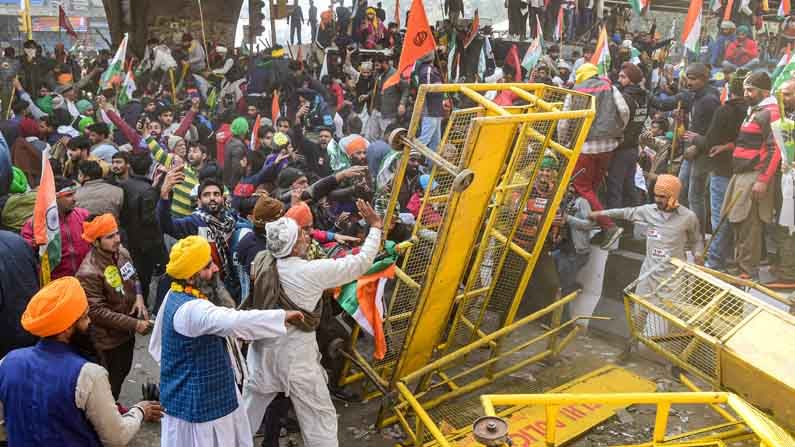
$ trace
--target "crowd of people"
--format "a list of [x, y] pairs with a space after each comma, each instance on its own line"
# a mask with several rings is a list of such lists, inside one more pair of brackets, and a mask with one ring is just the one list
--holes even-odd
[[[381, 256], [383, 226], [394, 243], [408, 240], [416, 218], [428, 227], [444, 217], [422, 203], [427, 188], [435, 188], [430, 161], [411, 151], [402, 184], [393, 184], [403, 154], [387, 141], [394, 130], [406, 126], [413, 113], [422, 113], [416, 139], [436, 151], [452, 110], [472, 105], [458, 95], [428, 94], [421, 111], [413, 109], [418, 85], [448, 82], [536, 82], [593, 94], [597, 113], [574, 169], [575, 175], [538, 264], [554, 295], [578, 289], [577, 277], [595, 246], [612, 250], [631, 222], [645, 224], [647, 287], [664, 278], [666, 259], [691, 253], [696, 262], [749, 279], [758, 279], [763, 260], [771, 266], [774, 287], [795, 288], [795, 220], [791, 157], [782, 159], [781, 147], [792, 144], [793, 134], [772, 131], [779, 119], [795, 116], [795, 81], [777, 78], [759, 58], [749, 25], [724, 21], [706, 60], [673, 67], [665, 57], [671, 41], [657, 39], [654, 29], [631, 33], [615, 24], [610, 70], [603, 72], [591, 62], [596, 42], [587, 39], [581, 50], [550, 45], [536, 64], [523, 67], [515, 48], [496, 58], [487, 34], [475, 35], [458, 21], [464, 14], [462, 2], [448, 1], [445, 8], [450, 17], [435, 30], [438, 49], [416, 61], [413, 73], [384, 88], [400, 57], [402, 35], [379, 5], [352, 11], [344, 6], [309, 15], [315, 52], [305, 59], [278, 45], [258, 53], [203, 43], [186, 32], [178, 44], [151, 38], [142, 57], [127, 56], [125, 80], [107, 81], [109, 51], [90, 61], [76, 61], [59, 46], [51, 57], [34, 41], [27, 41], [20, 57], [7, 47], [2, 62], [17, 74], [4, 89], [0, 145], [0, 287], [4, 328], [0, 343], [0, 393], [10, 445], [126, 445], [144, 421], [162, 420], [162, 446], [251, 445], [252, 433], [263, 430], [266, 445], [275, 445], [291, 404], [307, 446], [337, 446], [337, 416], [331, 397], [353, 401], [355, 394], [334, 386], [341, 367], [325, 354], [329, 318], [343, 313], [327, 292], [358, 279]], [[149, 351], [161, 366], [159, 393], [128, 408], [118, 400], [132, 364], [136, 337], [150, 334]], [[40, 229], [33, 216], [42, 187], [54, 188], [59, 238], [57, 264], [43, 280]], [[550, 150], [544, 157], [532, 194], [547, 198], [559, 176], [560, 162]], [[529, 202], [519, 234], [533, 235], [545, 211]], [[518, 96], [493, 92], [486, 96], [502, 107], [524, 103]], [[394, 190], [399, 194], [392, 222], [383, 222], [385, 200]], [[304, 20], [299, 8], [292, 18], [294, 28]], [[483, 64], [466, 62], [484, 53]]]

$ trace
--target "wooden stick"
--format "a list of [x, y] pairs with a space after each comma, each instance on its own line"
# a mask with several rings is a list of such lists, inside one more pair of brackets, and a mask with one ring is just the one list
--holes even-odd
[[210, 68], [209, 51], [208, 51], [206, 35], [205, 30], [205, 24], [203, 14], [202, 4], [201, 0], [197, 0], [198, 4], [200, 18], [202, 37], [205, 54], [207, 69], [209, 72]]

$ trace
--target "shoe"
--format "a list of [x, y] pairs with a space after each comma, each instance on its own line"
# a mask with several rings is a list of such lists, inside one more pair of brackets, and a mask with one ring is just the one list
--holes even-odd
[[601, 248], [605, 250], [611, 250], [611, 248], [619, 239], [625, 230], [621, 227], [616, 226], [606, 231], [605, 239], [603, 243], [601, 244]]
[[116, 404], [118, 412], [122, 415], [126, 414], [129, 410], [128, 408], [117, 402]]
[[361, 402], [361, 397], [356, 393], [349, 391], [344, 388], [334, 387], [328, 387], [332, 397], [338, 400], [350, 403], [356, 403]]

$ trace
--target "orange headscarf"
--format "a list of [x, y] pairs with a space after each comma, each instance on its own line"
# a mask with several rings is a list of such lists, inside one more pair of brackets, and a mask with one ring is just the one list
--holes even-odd
[[107, 236], [117, 231], [119, 229], [113, 214], [107, 213], [96, 217], [90, 222], [87, 221], [83, 222], [83, 231], [82, 238], [87, 242], [92, 243], [99, 238]]
[[42, 288], [31, 298], [21, 319], [22, 327], [32, 334], [41, 337], [53, 336], [65, 331], [78, 321], [88, 307], [87, 297], [84, 290], [76, 278], [67, 276], [51, 282]]
[[668, 209], [674, 209], [679, 206], [678, 199], [681, 189], [681, 183], [677, 176], [666, 174], [658, 175], [654, 190], [655, 194], [668, 196]]
[[302, 228], [310, 226], [313, 224], [313, 216], [311, 211], [308, 205], [304, 202], [301, 202], [291, 207], [285, 214], [285, 217], [291, 218]]

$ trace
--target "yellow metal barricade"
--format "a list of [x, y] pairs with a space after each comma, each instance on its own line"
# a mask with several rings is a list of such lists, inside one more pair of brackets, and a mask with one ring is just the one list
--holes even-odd
[[[406, 168], [411, 150], [418, 151], [432, 162], [431, 181], [413, 229], [413, 244], [398, 267], [394, 287], [387, 298], [383, 325], [388, 351], [382, 360], [372, 360], [366, 350], [367, 343], [359, 343], [357, 328], [347, 349], [382, 389], [392, 389], [396, 381], [423, 368], [437, 358], [465, 349], [464, 354], [454, 356], [459, 367], [469, 359], [471, 343], [512, 324], [536, 262], [544, 249], [544, 245], [594, 115], [593, 97], [541, 84], [463, 84], [420, 86], [409, 130], [393, 138], [393, 146], [403, 152], [392, 185], [386, 218], [390, 221], [401, 192], [406, 186]], [[470, 102], [473, 106], [452, 112], [439, 147], [434, 152], [413, 138], [421, 122], [423, 106], [428, 94], [456, 94]], [[500, 107], [482, 95], [491, 90], [509, 93], [517, 99], [514, 107]], [[360, 381], [366, 375], [346, 364], [340, 384], [345, 385]], [[542, 171], [540, 167], [545, 154], [557, 158], [557, 169]], [[554, 331], [549, 342], [550, 351], [556, 351], [558, 331]], [[499, 355], [498, 340], [492, 340], [488, 355]], [[560, 312], [551, 312], [553, 327], [560, 326]], [[446, 387], [451, 390], [459, 386], [455, 380], [449, 380]], [[529, 216], [528, 204], [532, 202], [535, 215]], [[366, 387], [368, 398], [379, 393]], [[420, 388], [431, 386], [426, 380], [421, 380]], [[543, 182], [544, 196], [537, 194]], [[543, 297], [551, 302], [555, 297]]]
[[[754, 405], [770, 413], [773, 418], [789, 430], [795, 430], [795, 346], [792, 342], [795, 337], [795, 317], [733, 286], [695, 266], [676, 259], [671, 259], [676, 271], [646, 296], [636, 295], [633, 283], [625, 291], [625, 307], [632, 336], [690, 373], [706, 381], [716, 389], [732, 391], [742, 396]], [[777, 295], [770, 298], [782, 300]]]
[[[544, 445], [550, 447], [562, 445], [558, 435], [573, 408], [621, 408], [633, 405], [655, 405], [656, 413], [648, 440], [631, 446], [636, 447], [724, 447], [742, 441], [744, 445], [757, 445], [761, 447], [790, 447], [795, 445], [795, 439], [766, 415], [735, 394], [722, 392], [641, 393], [585, 394], [549, 393], [535, 394], [482, 395], [480, 399], [482, 407], [481, 416], [476, 416], [465, 437], [460, 433], [445, 432], [444, 428], [427, 412], [405, 385], [398, 383], [398, 389], [404, 402], [417, 415], [415, 429], [409, 432], [410, 446], [471, 447], [483, 445], [518, 445], [522, 442]], [[686, 432], [674, 435], [667, 435], [668, 421], [671, 410], [683, 406], [718, 407], [725, 418], [725, 423], [693, 428]], [[539, 421], [536, 426], [542, 428], [531, 438], [519, 427], [511, 427], [506, 418], [518, 411], [537, 407], [543, 408], [543, 422]], [[425, 439], [417, 439], [411, 436], [418, 432], [429, 433]], [[615, 442], [607, 445], [616, 447], [628, 445]]]

